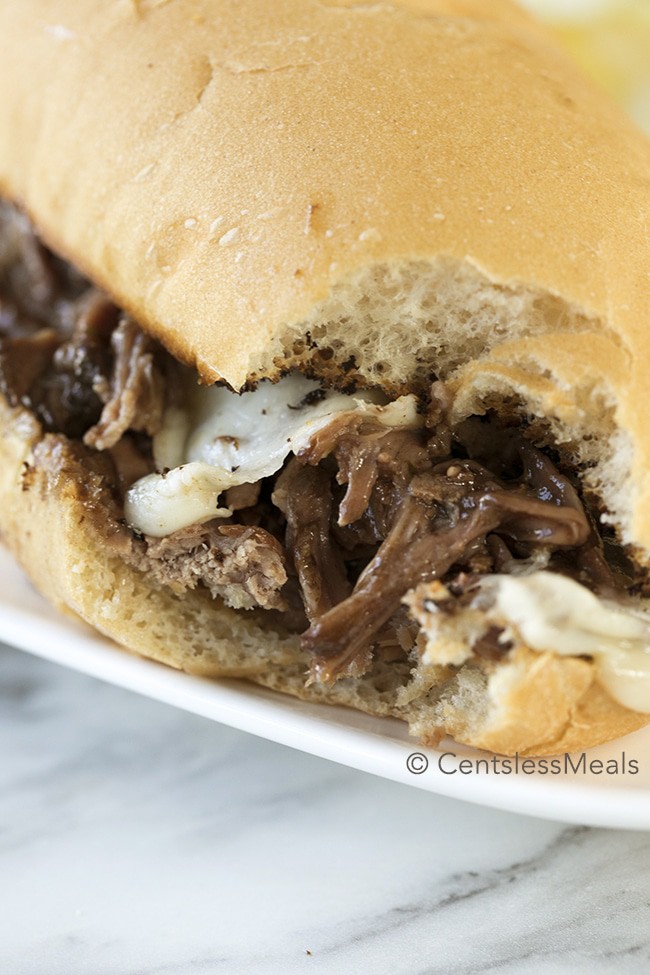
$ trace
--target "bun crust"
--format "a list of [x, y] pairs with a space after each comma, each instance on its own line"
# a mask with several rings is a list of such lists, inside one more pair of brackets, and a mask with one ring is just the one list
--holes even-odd
[[0, 396], [0, 499], [2, 541], [15, 555], [39, 590], [59, 609], [80, 618], [130, 651], [188, 672], [211, 677], [241, 677], [309, 701], [340, 705], [408, 722], [411, 733], [427, 744], [436, 744], [446, 732], [460, 742], [506, 754], [544, 755], [589, 747], [644, 727], [650, 718], [621, 708], [594, 684], [592, 665], [586, 661], [520, 650], [512, 662], [500, 665], [492, 673], [465, 666], [453, 678], [444, 667], [422, 667], [410, 674], [408, 664], [378, 661], [365, 677], [342, 679], [332, 686], [304, 685], [308, 664], [294, 636], [268, 625], [261, 614], [234, 611], [198, 589], [179, 597], [167, 588], [153, 588], [149, 577], [127, 566], [120, 558], [111, 555], [83, 496], [92, 477], [64, 437], [43, 434], [31, 415], [22, 409], [12, 410]]
[[[26, 208], [53, 248], [68, 257], [209, 382], [224, 377], [233, 387], [307, 359], [316, 367], [354, 361], [359, 377], [403, 387], [434, 370], [444, 378], [472, 359], [471, 393], [491, 380], [493, 348], [506, 368], [545, 375], [571, 401], [564, 374], [585, 373], [582, 399], [595, 392], [612, 419], [606, 437], [618, 433], [630, 457], [623, 490], [605, 470], [595, 480], [626, 540], [650, 552], [650, 429], [645, 421], [646, 364], [650, 358], [650, 146], [644, 136], [556, 50], [534, 20], [507, 0], [404, 0], [367, 4], [344, 0], [117, 0], [28, 0], [0, 7], [0, 86], [12, 96], [0, 100], [0, 188]], [[568, 412], [552, 419], [567, 441], [584, 439]], [[544, 354], [502, 346], [506, 340], [541, 336]], [[584, 338], [573, 352], [558, 349], [556, 339]], [[549, 398], [535, 409], [554, 410]], [[594, 337], [603, 351], [591, 356]], [[519, 393], [527, 399], [525, 375]]]
[[13, 95], [0, 106], [0, 186], [27, 207], [46, 236], [212, 382], [220, 376], [238, 388], [261, 367], [273, 338], [311, 316], [316, 305], [364, 267], [449, 257], [479, 268], [493, 281], [534, 286], [600, 319], [622, 344], [646, 337], [638, 312], [647, 309], [650, 150], [640, 133], [550, 45], [538, 24], [504, 0], [431, 0], [370, 4], [308, 0], [177, 0], [173, 3], [124, 0], [109, 5], [96, 0], [26, 0], [0, 10], [0, 36], [4, 37], [0, 84]]

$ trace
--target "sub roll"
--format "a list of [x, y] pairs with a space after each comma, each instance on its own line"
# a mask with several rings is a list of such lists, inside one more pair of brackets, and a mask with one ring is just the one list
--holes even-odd
[[557, 51], [541, 26], [508, 0], [406, 0], [384, 3], [239, 0], [29, 0], [0, 7], [0, 536], [44, 595], [130, 650], [197, 675], [242, 677], [302, 698], [400, 718], [424, 744], [444, 736], [496, 752], [542, 755], [583, 748], [629, 733], [650, 721], [650, 428], [646, 403], [650, 371], [650, 149], [647, 139]]

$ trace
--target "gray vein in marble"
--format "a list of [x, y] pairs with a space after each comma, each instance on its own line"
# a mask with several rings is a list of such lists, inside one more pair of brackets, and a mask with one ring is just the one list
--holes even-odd
[[[578, 850], [590, 854], [596, 844], [601, 848], [613, 834], [581, 827], [565, 828], [544, 850], [527, 860], [479, 875], [475, 870], [449, 877], [436, 897], [424, 899], [418, 903], [395, 907], [383, 915], [373, 918], [372, 925], [362, 932], [320, 950], [330, 954], [338, 954], [369, 941], [374, 943], [388, 934], [400, 930], [404, 933], [424, 919], [428, 921], [442, 913], [441, 923], [449, 923], [444, 920], [445, 913], [470, 900], [477, 899], [476, 910], [483, 910], [486, 894], [498, 893], [507, 900], [502, 918], [510, 921], [512, 917], [511, 905], [517, 894], [517, 885], [542, 872], [545, 876], [563, 869], [562, 858], [568, 857], [570, 863]], [[443, 963], [408, 969], [413, 975], [454, 975], [461, 973], [503, 971], [534, 956], [538, 966], [547, 955], [550, 960], [560, 951], [566, 952], [578, 947], [580, 927], [586, 922], [586, 913], [576, 916], [573, 908], [566, 918], [556, 917], [551, 925], [542, 913], [541, 923], [528, 924], [530, 931], [525, 950], [513, 951], [510, 933], [503, 939], [504, 925], [496, 925], [484, 943], [485, 953], [500, 954], [477, 967], [468, 966], [465, 961], [455, 966], [447, 957]], [[599, 962], [607, 959], [625, 957], [631, 962], [634, 955], [639, 955], [637, 971], [644, 972], [650, 971], [650, 930], [646, 924], [637, 943], [632, 945], [627, 938], [623, 944], [605, 951], [594, 943], [594, 950], [584, 952], [590, 958], [589, 971], [602, 971]], [[602, 899], [613, 904], [612, 912], [600, 911], [596, 921], [620, 919], [628, 909], [636, 913], [648, 908], [647, 887], [642, 880], [642, 886], [646, 893], [646, 901], [620, 906], [626, 892], [619, 889], [606, 893]], [[638, 853], [641, 862], [648, 864], [648, 838], [639, 834], [631, 844]], [[488, 912], [494, 914], [493, 897], [486, 904]], [[623, 923], [615, 936], [625, 938]], [[566, 970], [578, 971], [575, 967]]]
[[463, 975], [492, 972], [502, 975], [645, 975], [649, 970], [650, 837], [640, 833], [571, 828], [444, 799], [358, 773], [169, 708], [9, 650], [0, 659], [0, 975], [357, 975]]

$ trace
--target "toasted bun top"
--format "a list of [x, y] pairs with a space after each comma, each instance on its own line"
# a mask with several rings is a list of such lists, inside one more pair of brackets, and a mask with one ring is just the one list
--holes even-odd
[[[586, 443], [596, 413], [611, 454], [584, 462], [601, 463], [599, 483], [627, 539], [650, 550], [650, 428], [644, 421], [650, 342], [650, 146], [643, 136], [555, 50], [540, 26], [507, 0], [399, 0], [363, 3], [343, 0], [23, 0], [0, 5], [0, 188], [27, 208], [46, 238], [105, 288], [180, 357], [196, 365], [206, 382], [224, 378], [235, 387], [307, 356], [354, 364], [360, 375], [398, 384], [428, 370], [451, 376], [468, 410], [481, 408], [493, 388], [520, 396], [570, 439]], [[615, 435], [629, 453], [624, 484], [617, 484], [611, 460]], [[570, 393], [578, 375], [580, 396]]]

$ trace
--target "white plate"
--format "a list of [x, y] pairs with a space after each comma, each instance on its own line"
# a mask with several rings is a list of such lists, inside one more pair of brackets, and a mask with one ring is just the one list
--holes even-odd
[[[377, 719], [339, 707], [311, 705], [244, 682], [231, 680], [215, 681], [191, 676], [127, 653], [85, 626], [57, 614], [32, 588], [7, 553], [0, 549], [0, 639], [37, 655], [177, 707], [339, 763], [429, 791], [497, 808], [573, 823], [650, 830], [650, 728], [587, 753], [587, 759], [614, 760], [638, 761], [639, 774], [598, 775], [587, 772], [551, 774], [506, 774], [503, 770], [462, 774], [457, 765], [464, 758], [485, 758], [485, 754], [446, 741], [437, 749], [424, 749], [408, 736], [404, 723], [393, 719]], [[412, 760], [418, 770], [428, 761], [427, 769], [416, 774], [407, 769], [407, 759], [414, 754], [421, 756]], [[458, 756], [442, 758], [446, 751]]]

